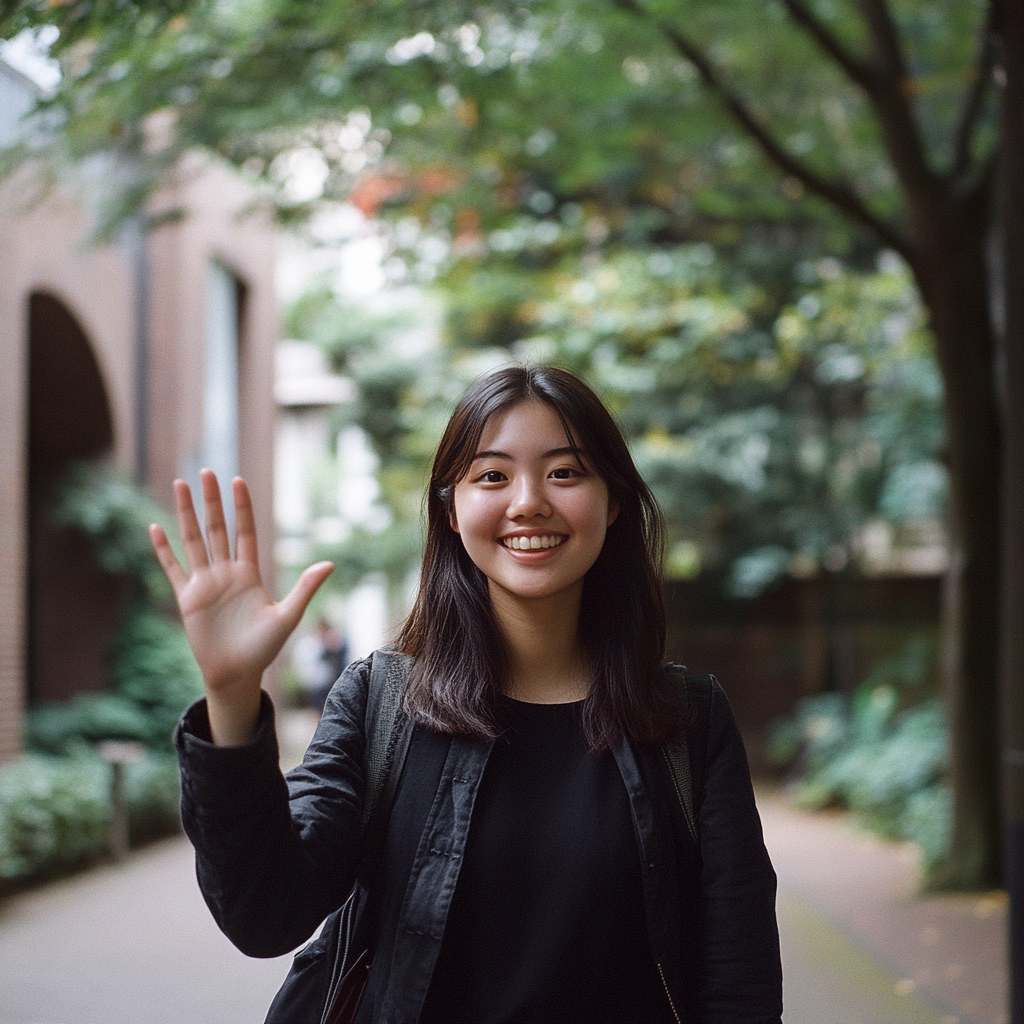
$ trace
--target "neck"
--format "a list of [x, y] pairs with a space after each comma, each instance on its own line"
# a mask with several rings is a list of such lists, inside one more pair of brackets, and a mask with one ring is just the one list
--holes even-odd
[[539, 599], [520, 599], [496, 588], [491, 588], [492, 606], [509, 653], [510, 660], [507, 696], [532, 703], [561, 703], [584, 699], [590, 687], [589, 665], [578, 638], [579, 615], [583, 581], [571, 591]]

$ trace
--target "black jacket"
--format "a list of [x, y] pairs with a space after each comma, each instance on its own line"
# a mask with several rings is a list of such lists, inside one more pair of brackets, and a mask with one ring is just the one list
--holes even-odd
[[[273, 957], [298, 947], [347, 896], [359, 870], [364, 731], [369, 659], [352, 663], [335, 686], [302, 764], [284, 776], [280, 773], [272, 705], [265, 695], [256, 739], [243, 747], [215, 747], [210, 740], [204, 701], [187, 710], [176, 735], [182, 770], [182, 818], [197, 853], [197, 872], [202, 892], [219, 926], [238, 948], [250, 956]], [[778, 1024], [781, 1020], [781, 969], [775, 913], [775, 875], [764, 846], [743, 745], [723, 691], [716, 683], [712, 690], [702, 783], [694, 796], [701, 850], [695, 850], [672, 805], [658, 753], [623, 741], [613, 750], [633, 812], [651, 950], [680, 1018], [701, 1024]], [[427, 995], [470, 824], [476, 793], [492, 744], [468, 737], [453, 737], [409, 878], [383, 880], [403, 891], [401, 914], [378, 935], [365, 1013], [377, 1024], [415, 1024]], [[403, 822], [393, 817], [390, 830], [402, 829]]]

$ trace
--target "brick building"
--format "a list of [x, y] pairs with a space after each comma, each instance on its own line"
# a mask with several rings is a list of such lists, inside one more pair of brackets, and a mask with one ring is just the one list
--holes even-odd
[[[113, 245], [91, 246], [90, 179], [84, 174], [34, 204], [34, 171], [28, 166], [0, 185], [0, 509], [0, 761], [20, 753], [23, 709], [31, 701], [61, 700], [106, 686], [104, 657], [122, 599], [115, 581], [101, 572], [81, 538], [53, 527], [47, 519], [53, 482], [70, 462], [82, 459], [107, 460], [136, 474], [162, 503], [170, 504], [173, 476], [196, 480], [201, 465], [212, 465], [222, 477], [242, 472], [254, 492], [266, 579], [272, 579], [273, 351], [277, 330], [273, 282], [275, 231], [265, 219], [246, 212], [252, 198], [244, 184], [224, 169], [197, 160], [158, 201], [159, 209], [184, 211], [146, 234], [128, 231]], [[9, 141], [34, 97], [34, 85], [0, 61], [0, 145]]]

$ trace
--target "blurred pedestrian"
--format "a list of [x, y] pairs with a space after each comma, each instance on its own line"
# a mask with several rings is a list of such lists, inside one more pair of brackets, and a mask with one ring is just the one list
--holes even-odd
[[[358, 1022], [580, 1024], [780, 1024], [781, 969], [774, 903], [776, 879], [763, 842], [742, 742], [722, 690], [709, 676], [700, 729], [678, 673], [663, 667], [665, 626], [661, 584], [662, 518], [612, 418], [584, 382], [559, 369], [507, 367], [478, 380], [455, 408], [435, 455], [427, 498], [427, 533], [419, 596], [393, 647], [410, 668], [402, 702], [412, 730], [382, 849], [372, 864], [363, 864], [362, 805], [380, 750], [365, 765], [368, 690], [379, 653], [351, 665], [334, 687], [303, 764], [280, 779], [272, 706], [259, 689], [262, 675], [333, 566], [311, 565], [283, 601], [273, 604], [260, 584], [252, 506], [243, 480], [234, 480], [238, 554], [232, 562], [217, 482], [209, 470], [201, 475], [208, 533], [205, 546], [186, 483], [175, 482], [179, 519], [191, 576], [179, 566], [161, 529], [153, 526], [154, 548], [173, 586], [208, 695], [186, 713], [178, 732], [185, 828], [196, 847], [201, 885], [221, 928], [247, 954], [272, 957], [292, 949], [347, 898], [358, 875], [370, 900], [359, 937], [373, 955], [366, 988], [341, 1018]], [[332, 942], [327, 928], [293, 967], [293, 977], [313, 976]], [[680, 790], [692, 795], [694, 829], [683, 825]], [[672, 764], [681, 735], [690, 737], [688, 764]]]
[[306, 633], [297, 640], [293, 649], [292, 661], [300, 682], [306, 704], [322, 715], [329, 691], [348, 664], [348, 641], [344, 634], [333, 626], [322, 615], [316, 621], [313, 631]]

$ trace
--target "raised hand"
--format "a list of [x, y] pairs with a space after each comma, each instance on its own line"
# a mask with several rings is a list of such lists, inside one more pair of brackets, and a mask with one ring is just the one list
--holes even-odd
[[258, 567], [256, 530], [250, 494], [244, 481], [237, 477], [232, 481], [236, 528], [235, 558], [231, 557], [229, 540], [217, 478], [211, 470], [203, 469], [201, 475], [205, 511], [206, 541], [199, 525], [188, 484], [179, 479], [174, 484], [178, 521], [190, 575], [179, 563], [161, 526], [151, 525], [150, 536], [157, 557], [173, 589], [191, 648], [203, 675], [213, 742], [226, 746], [247, 742], [254, 736], [259, 712], [261, 677], [300, 620], [312, 596], [333, 569], [331, 562], [319, 562], [307, 568], [286, 597], [275, 604], [263, 585]]

